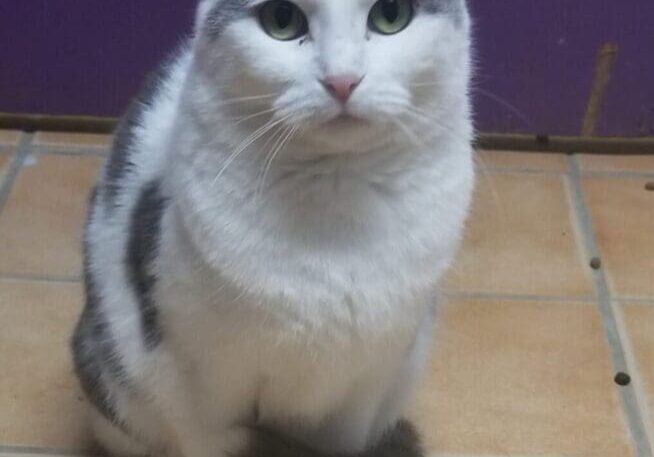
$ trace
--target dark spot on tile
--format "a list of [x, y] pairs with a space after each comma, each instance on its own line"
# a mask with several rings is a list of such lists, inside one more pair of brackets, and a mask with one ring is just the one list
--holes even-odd
[[631, 381], [631, 377], [627, 374], [623, 372], [621, 372], [616, 374], [615, 379], [615, 383], [621, 386], [626, 386], [630, 385]]

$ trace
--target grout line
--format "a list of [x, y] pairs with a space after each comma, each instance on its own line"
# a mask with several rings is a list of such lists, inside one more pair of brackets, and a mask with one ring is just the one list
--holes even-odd
[[0, 281], [29, 282], [58, 283], [56, 284], [74, 284], [82, 282], [82, 276], [56, 276], [46, 275], [42, 276], [38, 275], [22, 274], [0, 273]]
[[569, 457], [562, 454], [500, 454], [478, 454], [480, 453], [473, 454], [463, 453], [465, 454], [455, 453], [425, 452], [426, 457]]
[[[647, 401], [642, 401], [643, 399], [647, 399], [647, 395], [644, 388], [644, 383], [640, 366], [634, 352], [629, 336], [628, 328], [624, 318], [624, 306], [616, 306], [615, 311], [616, 321], [618, 328], [622, 335], [627, 335], [623, 341], [625, 352], [626, 360], [629, 366], [634, 367], [634, 371], [631, 374], [632, 385], [635, 392], [636, 398], [641, 400], [640, 404], [647, 405]], [[652, 435], [652, 419], [645, 405], [645, 410], [642, 415], [642, 419], [645, 427], [646, 432], [650, 439], [650, 443], [654, 443]]]
[[[629, 368], [613, 304], [604, 270], [600, 268], [593, 271], [593, 276], [597, 298], [612, 361], [615, 371], [629, 373]], [[570, 172], [569, 176], [572, 204], [582, 238], [584, 248], [590, 262], [590, 258], [600, 258], [600, 250], [595, 235], [590, 215], [585, 200], [582, 183], [582, 175], [577, 157], [569, 157], [568, 161]], [[626, 417], [635, 448], [637, 457], [652, 457], [651, 445], [644, 423], [638, 396], [633, 384], [629, 386], [619, 388]]]
[[644, 171], [640, 172], [632, 171], [585, 171], [580, 174], [585, 177], [597, 177], [620, 178], [631, 178], [646, 179], [650, 179], [654, 178], [654, 171]]
[[654, 305], [654, 298], [638, 297], [618, 297], [613, 300], [623, 305], [626, 304], [632, 304], [639, 305], [637, 304], [648, 305]]
[[568, 174], [568, 172], [564, 170], [556, 170], [538, 169], [523, 167], [512, 167], [490, 166], [485, 166], [477, 166], [477, 171], [482, 173], [493, 174], [522, 174], [542, 176], [564, 176]]
[[109, 154], [110, 150], [107, 148], [81, 147], [72, 147], [59, 146], [55, 147], [44, 145], [35, 145], [32, 149], [32, 153], [41, 155], [46, 154], [73, 156], [98, 156], [105, 157]]
[[83, 457], [87, 457], [92, 455], [90, 453], [78, 450], [60, 449], [56, 448], [40, 447], [18, 446], [10, 446], [0, 445], [0, 454], [22, 454], [60, 456]]
[[30, 133], [21, 133], [15, 155], [10, 162], [4, 178], [0, 184], [0, 214], [1, 214], [8, 200], [14, 184], [18, 177], [25, 161], [29, 154], [34, 135]]
[[[524, 167], [478, 166], [477, 171], [482, 173], [495, 174], [522, 174], [546, 176], [564, 176], [569, 175], [569, 172], [564, 170], [552, 170], [528, 168]], [[630, 179], [654, 179], [654, 171], [644, 171], [640, 172], [632, 171], [582, 171], [579, 176], [586, 177], [597, 177]]]
[[445, 291], [440, 294], [447, 299], [481, 300], [488, 301], [511, 301], [534, 302], [549, 302], [564, 303], [587, 304], [592, 304], [596, 302], [596, 297], [577, 297], [555, 296], [528, 295], [522, 294], [505, 294], [478, 292], [451, 292]]

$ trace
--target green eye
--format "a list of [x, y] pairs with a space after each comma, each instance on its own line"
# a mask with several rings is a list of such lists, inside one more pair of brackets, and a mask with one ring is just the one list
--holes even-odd
[[413, 9], [411, 0], [380, 0], [372, 7], [369, 17], [369, 26], [372, 30], [381, 34], [388, 35], [395, 34], [401, 31], [409, 25], [413, 17]]
[[283, 41], [288, 41], [296, 39], [304, 35], [308, 32], [308, 27], [306, 17], [299, 7], [289, 1], [283, 0], [271, 0], [264, 4], [260, 9], [259, 16], [261, 24], [265, 32], [270, 36], [275, 39]]

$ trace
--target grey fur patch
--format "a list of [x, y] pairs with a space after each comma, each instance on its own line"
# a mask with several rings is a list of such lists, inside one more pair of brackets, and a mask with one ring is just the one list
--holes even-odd
[[430, 14], [445, 14], [451, 16], [457, 24], [463, 21], [463, 19], [466, 7], [466, 0], [418, 0], [417, 4], [420, 10]]
[[[356, 457], [425, 457], [425, 453], [422, 448], [419, 436], [412, 424], [405, 420], [398, 423], [384, 435], [380, 442], [362, 453], [356, 455]], [[236, 457], [331, 457], [311, 449], [302, 444], [295, 442], [268, 430], [257, 429], [253, 441], [248, 445], [248, 449]]]
[[[123, 425], [114, 406], [106, 382], [110, 381], [116, 384], [125, 386], [129, 385], [127, 375], [118, 358], [115, 345], [100, 307], [100, 296], [96, 279], [90, 268], [90, 263], [88, 243], [85, 238], [84, 249], [84, 272], [86, 303], [73, 335], [71, 343], [75, 371], [84, 392], [88, 399], [105, 418], [115, 425], [123, 428]], [[97, 202], [98, 191], [96, 186], [91, 195], [89, 209], [89, 221]]]
[[159, 68], [150, 74], [142, 86], [138, 96], [132, 101], [127, 111], [120, 121], [116, 129], [111, 153], [105, 166], [103, 180], [103, 199], [106, 206], [111, 209], [117, 206], [116, 200], [121, 190], [122, 183], [133, 166], [131, 158], [132, 148], [136, 138], [135, 130], [141, 125], [143, 114], [152, 104], [162, 81], [168, 74], [169, 68], [168, 61]]
[[157, 279], [152, 267], [158, 255], [161, 232], [161, 221], [168, 201], [161, 193], [159, 181], [154, 181], [145, 186], [140, 195], [132, 214], [130, 233], [125, 260], [129, 281], [137, 297], [140, 309], [142, 329], [146, 348], [153, 349], [160, 343], [162, 336], [158, 321], [158, 313], [153, 294]]
[[215, 7], [208, 13], [205, 23], [208, 36], [213, 40], [217, 39], [228, 25], [237, 20], [248, 16], [250, 12], [249, 0], [219, 0]]

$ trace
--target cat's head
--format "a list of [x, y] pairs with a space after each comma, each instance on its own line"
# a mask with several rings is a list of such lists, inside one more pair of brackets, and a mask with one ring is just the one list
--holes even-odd
[[467, 95], [469, 72], [469, 19], [465, 0], [202, 0], [197, 13], [195, 56], [198, 78], [210, 110], [214, 108], [241, 125], [248, 125], [252, 128], [274, 125], [268, 134], [278, 131], [290, 133], [292, 129], [327, 152], [363, 151], [391, 138], [404, 138], [410, 143], [452, 126], [459, 120], [468, 123]]

